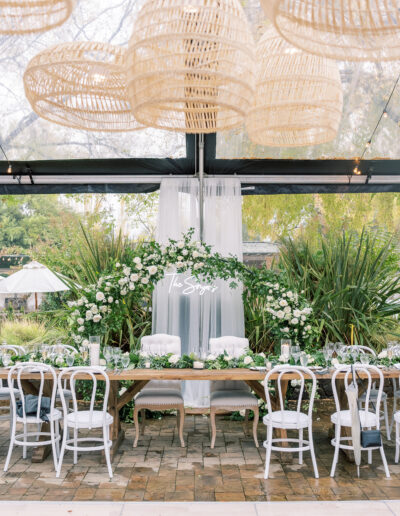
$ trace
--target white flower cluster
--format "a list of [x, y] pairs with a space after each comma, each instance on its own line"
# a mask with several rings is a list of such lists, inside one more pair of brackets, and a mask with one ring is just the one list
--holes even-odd
[[267, 282], [266, 286], [268, 290], [266, 309], [271, 315], [274, 323], [278, 327], [282, 337], [295, 338], [296, 340], [300, 338], [306, 338], [310, 335], [312, 328], [309, 319], [313, 309], [309, 306], [304, 306], [304, 302], [297, 293], [285, 288], [277, 283]]

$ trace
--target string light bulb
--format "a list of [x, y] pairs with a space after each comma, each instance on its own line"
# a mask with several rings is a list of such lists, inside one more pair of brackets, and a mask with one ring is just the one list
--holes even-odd
[[388, 114], [385, 110], [383, 113], [383, 118], [387, 118], [388, 116]]
[[361, 173], [361, 171], [359, 170], [357, 166], [353, 169], [353, 173], [356, 175], [360, 175]]
[[12, 168], [11, 164], [9, 164], [7, 170], [7, 174], [12, 174]]
[[368, 141], [365, 146], [367, 147], [365, 148], [369, 148], [371, 143], [372, 142]]

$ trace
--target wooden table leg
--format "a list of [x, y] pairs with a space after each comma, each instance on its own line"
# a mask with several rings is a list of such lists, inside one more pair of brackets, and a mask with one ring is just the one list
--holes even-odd
[[[119, 390], [120, 382], [116, 380], [112, 380], [110, 383], [110, 389], [108, 405], [108, 411], [113, 417], [113, 423], [110, 430], [110, 437], [112, 441], [112, 446], [110, 452], [110, 459], [113, 460], [118, 450], [120, 445], [123, 441], [125, 436], [124, 430], [122, 429], [119, 414], [120, 409], [126, 404], [133, 399], [133, 398], [149, 381], [134, 381], [121, 397], [119, 397]], [[103, 450], [102, 457], [102, 462], [105, 463], [105, 456]]]

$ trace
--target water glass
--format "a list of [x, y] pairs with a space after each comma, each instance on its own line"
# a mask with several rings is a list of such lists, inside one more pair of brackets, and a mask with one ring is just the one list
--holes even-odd
[[291, 353], [294, 359], [295, 363], [296, 364], [297, 364], [300, 356], [301, 350], [300, 346], [298, 345], [293, 345], [291, 349]]
[[300, 355], [300, 360], [301, 366], [306, 367], [308, 363], [308, 359], [309, 361], [307, 354], [304, 352], [303, 351]]
[[9, 366], [11, 362], [11, 358], [10, 354], [6, 353], [5, 352], [2, 356], [2, 360], [4, 367], [8, 367]]
[[128, 365], [129, 367], [130, 359], [129, 355], [130, 354], [126, 355], [125, 354], [121, 356], [121, 364], [123, 369], [127, 369]]
[[330, 350], [325, 347], [324, 347], [322, 351], [323, 353], [326, 364], [328, 365], [328, 363], [331, 357]]
[[366, 353], [364, 353], [360, 355], [360, 358], [361, 364], [366, 365], [368, 365], [370, 362], [370, 355]]
[[65, 360], [67, 364], [68, 367], [72, 367], [74, 364], [74, 354], [70, 353], [66, 355]]

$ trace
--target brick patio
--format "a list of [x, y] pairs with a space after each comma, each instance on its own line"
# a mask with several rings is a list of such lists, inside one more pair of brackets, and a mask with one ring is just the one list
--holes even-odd
[[[355, 477], [355, 467], [341, 455], [335, 480], [329, 477], [333, 451], [327, 436], [332, 405], [324, 403], [318, 407], [314, 418], [315, 440], [320, 479], [316, 480], [313, 475], [309, 454], [305, 452], [305, 464], [300, 466], [296, 460], [282, 459], [279, 454], [272, 457], [270, 480], [263, 480], [264, 448], [256, 449], [250, 435], [244, 436], [242, 422], [218, 419], [218, 434], [215, 450], [210, 450], [208, 418], [201, 415], [187, 416], [185, 423], [186, 448], [179, 448], [174, 417], [169, 415], [161, 420], [148, 420], [145, 435], [140, 439], [138, 448], [133, 450], [133, 425], [126, 425], [126, 438], [113, 464], [115, 477], [109, 481], [105, 467], [100, 464], [100, 456], [93, 453], [81, 455], [76, 466], [72, 465], [72, 452], [68, 452], [64, 461], [61, 477], [56, 480], [51, 457], [41, 464], [31, 464], [29, 451], [26, 461], [21, 458], [21, 448], [13, 453], [12, 466], [7, 474], [0, 473], [0, 500], [70, 500], [185, 501], [258, 501], [307, 500], [357, 500], [398, 499], [400, 495], [400, 465], [394, 465], [394, 442], [385, 443], [388, 462], [392, 477], [385, 479], [378, 452], [374, 452], [374, 465], [362, 464], [360, 480]], [[8, 423], [3, 421], [0, 426], [0, 462], [3, 466], [8, 444]], [[259, 438], [261, 443], [264, 434], [262, 422], [259, 426]]]

